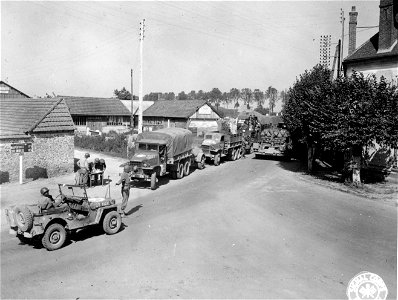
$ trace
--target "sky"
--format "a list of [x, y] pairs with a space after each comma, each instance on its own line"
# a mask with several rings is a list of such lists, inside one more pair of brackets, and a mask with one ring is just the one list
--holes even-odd
[[[143, 43], [143, 95], [155, 92], [208, 91], [216, 87], [225, 93], [232, 88], [247, 88], [265, 90], [271, 85], [279, 90], [290, 88], [298, 75], [311, 68], [319, 62], [320, 35], [332, 35], [331, 52], [333, 56], [336, 44], [342, 33], [339, 10], [344, 9], [346, 19], [344, 29], [344, 57], [348, 53], [348, 13], [354, 5], [358, 14], [358, 26], [378, 26], [379, 1], [317, 1], [212, 1], [208, 2], [202, 1], [141, 1], [61, 2], [49, 1], [9, 2], [1, 1], [1, 79], [21, 91], [33, 97], [48, 94], [95, 97], [113, 97], [113, 91], [125, 87], [129, 91], [131, 86], [130, 70], [133, 69], [133, 91], [136, 96], [139, 92], [140, 50], [140, 22], [145, 18], [145, 31]], [[378, 28], [357, 28], [357, 48], [377, 32]]]

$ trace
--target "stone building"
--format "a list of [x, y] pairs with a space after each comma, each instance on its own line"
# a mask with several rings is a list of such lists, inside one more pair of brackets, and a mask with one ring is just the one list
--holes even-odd
[[173, 100], [168, 101], [157, 101], [143, 112], [143, 124], [144, 130], [152, 131], [160, 128], [173, 127], [188, 128], [199, 133], [202, 131], [213, 130], [218, 130], [217, 120], [221, 117], [206, 100]]
[[121, 133], [130, 130], [131, 113], [123, 104], [120, 99], [112, 98], [102, 98], [80, 97], [63, 97], [73, 119], [77, 131], [84, 133], [107, 133], [112, 130]]
[[7, 98], [30, 98], [29, 96], [13, 87], [7, 83], [3, 82], [5, 81], [0, 81], [0, 99]]
[[38, 178], [46, 178], [55, 176], [66, 173], [73, 172], [74, 164], [74, 127], [71, 115], [63, 99], [51, 98], [36, 99], [28, 98], [0, 98], [0, 150], [1, 154], [0, 163], [0, 183], [18, 181], [19, 177], [20, 161], [20, 156], [22, 153], [23, 180], [34, 180]]
[[349, 44], [348, 55], [343, 62], [344, 72], [347, 77], [354, 71], [361, 72], [365, 75], [375, 74], [377, 78], [384, 76], [387, 80], [397, 82], [398, 70], [398, 1], [390, 0], [381, 0], [379, 6], [380, 10], [379, 17], [379, 32], [374, 35], [357, 49], [356, 46], [356, 32], [358, 13], [353, 6], [350, 13], [349, 26]]

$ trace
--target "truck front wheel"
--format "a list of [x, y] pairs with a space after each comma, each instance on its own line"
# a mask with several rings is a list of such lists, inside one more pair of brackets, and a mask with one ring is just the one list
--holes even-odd
[[198, 164], [198, 169], [203, 169], [205, 168], [205, 164], [206, 158], [205, 156], [202, 156], [201, 160]]
[[219, 166], [220, 165], [220, 161], [221, 157], [219, 153], [215, 155], [214, 160], [214, 164], [215, 166]]
[[157, 186], [156, 185], [156, 181], [157, 177], [156, 176], [156, 172], [153, 172], [151, 175], [151, 190], [155, 190]]

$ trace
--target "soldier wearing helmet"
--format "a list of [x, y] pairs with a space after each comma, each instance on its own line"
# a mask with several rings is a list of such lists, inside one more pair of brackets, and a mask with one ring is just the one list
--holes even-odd
[[52, 195], [49, 194], [49, 189], [46, 187], [42, 187], [44, 188], [41, 188], [40, 192], [42, 195], [43, 196], [41, 200], [38, 205], [41, 210], [47, 210], [53, 208], [54, 208], [60, 205], [60, 203], [56, 203], [56, 202], [52, 196]]
[[124, 171], [121, 175], [120, 180], [115, 184], [118, 185], [122, 184], [121, 191], [122, 196], [123, 200], [122, 201], [121, 210], [123, 211], [123, 215], [125, 215], [125, 213], [124, 211], [127, 206], [128, 200], [129, 200], [130, 188], [130, 177], [129, 173], [131, 172], [131, 169], [129, 165], [125, 165], [124, 167]]

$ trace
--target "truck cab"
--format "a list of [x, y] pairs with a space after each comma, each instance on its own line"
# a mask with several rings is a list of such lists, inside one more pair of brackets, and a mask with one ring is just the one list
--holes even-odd
[[136, 150], [134, 156], [130, 159], [131, 173], [131, 179], [134, 180], [138, 179], [139, 180], [151, 181], [151, 184], [153, 179], [156, 183], [156, 177], [165, 175], [167, 167], [167, 155], [166, 142], [157, 140], [149, 140], [143, 139], [136, 143]]
[[213, 155], [219, 152], [224, 150], [225, 142], [225, 135], [217, 132], [210, 132], [205, 134], [203, 142], [201, 147], [206, 156], [213, 154]]

